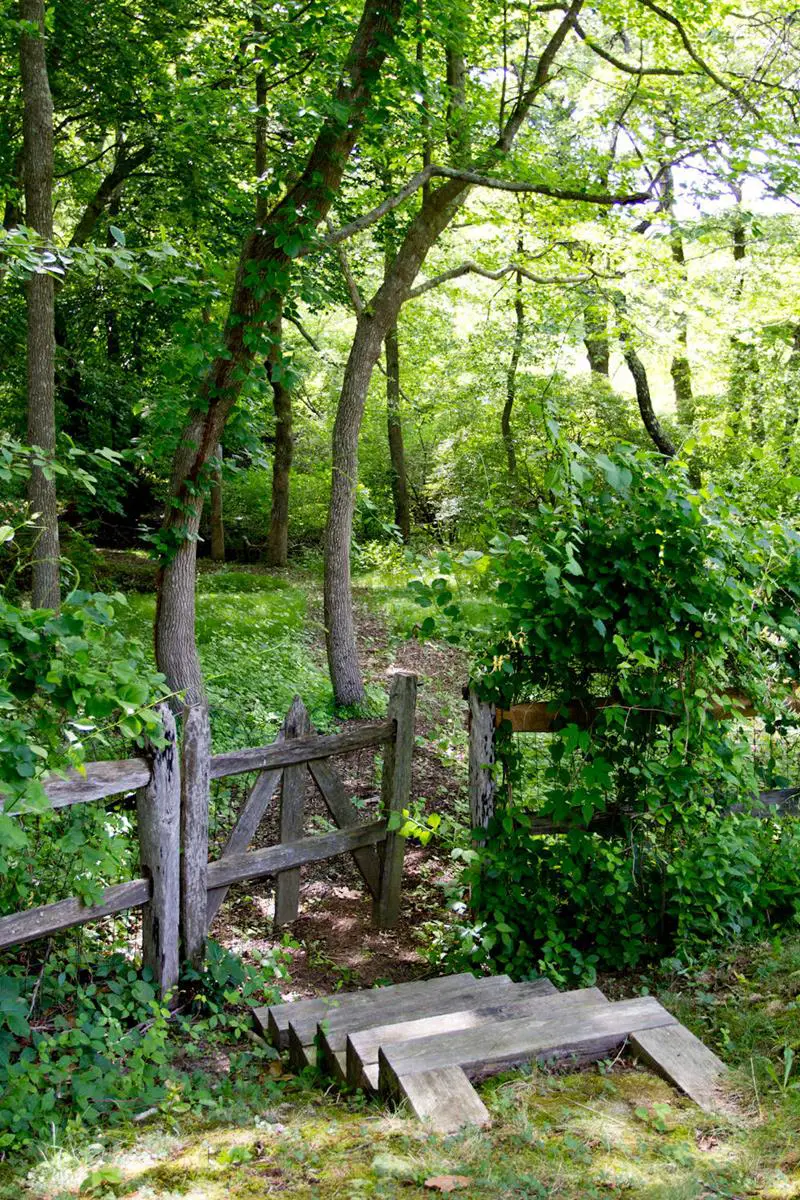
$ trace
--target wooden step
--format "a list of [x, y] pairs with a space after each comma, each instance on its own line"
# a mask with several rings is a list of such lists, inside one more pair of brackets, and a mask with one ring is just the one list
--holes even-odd
[[630, 1043], [637, 1055], [675, 1086], [686, 1094], [704, 1111], [714, 1113], [732, 1110], [733, 1106], [725, 1099], [721, 1086], [727, 1071], [725, 1064], [686, 1027], [678, 1023], [631, 1033]]
[[453, 1133], [467, 1125], [485, 1126], [490, 1124], [490, 1114], [460, 1067], [448, 1067], [429, 1071], [421, 1071], [401, 1078], [399, 1088], [401, 1097], [406, 1100], [412, 1112], [432, 1132], [443, 1134]]
[[[572, 992], [541, 1001], [542, 1006], [552, 1005], [547, 1016], [540, 1015], [482, 1024], [466, 1029], [383, 1047], [379, 1050], [379, 1081], [381, 1093], [404, 1094], [399, 1080], [416, 1072], [460, 1065], [470, 1078], [482, 1078], [502, 1070], [540, 1060], [571, 1057], [576, 1063], [595, 1060], [614, 1050], [633, 1032], [678, 1023], [663, 1007], [650, 997], [612, 1003], [602, 1002], [591, 994], [572, 1002], [568, 1011], [564, 1006]], [[583, 989], [589, 994], [595, 989]]]
[[289, 1026], [289, 1049], [291, 1062], [299, 1069], [309, 1058], [309, 1047], [316, 1044], [318, 1051], [316, 1063], [344, 1083], [347, 1073], [340, 1073], [335, 1055], [345, 1055], [347, 1033], [368, 1028], [389, 1019], [398, 1021], [435, 1014], [450, 1007], [457, 1009], [478, 1004], [481, 996], [487, 1004], [491, 996], [505, 996], [515, 986], [507, 976], [476, 979], [470, 976], [465, 978], [456, 976], [450, 986], [444, 987], [441, 980], [434, 989], [429, 986], [423, 991], [389, 997], [385, 993], [390, 989], [380, 989], [366, 994], [371, 998], [355, 1009], [346, 1005], [336, 1009], [329, 1008], [321, 1020], [313, 1021], [304, 1016], [298, 1019], [291, 1016]]
[[331, 1012], [347, 1010], [357, 1012], [365, 1005], [383, 1004], [425, 994], [432, 989], [448, 995], [454, 987], [467, 981], [474, 981], [474, 976], [468, 972], [459, 975], [438, 977], [427, 980], [419, 980], [376, 989], [365, 989], [258, 1008], [254, 1010], [254, 1018], [263, 1033], [281, 1050], [289, 1047], [289, 1022], [293, 1017], [297, 1022], [307, 1021], [311, 1027], [307, 1042], [312, 1040], [318, 1022]]
[[[379, 1048], [410, 1041], [420, 1037], [435, 1036], [484, 1024], [518, 1017], [555, 1014], [569, 1009], [576, 1004], [585, 1004], [585, 992], [559, 993], [549, 980], [537, 980], [527, 983], [513, 984], [489, 1004], [481, 1002], [479, 1007], [445, 1009], [434, 1015], [348, 1032], [346, 1040], [347, 1081], [350, 1086], [371, 1090], [377, 1087]], [[327, 1053], [338, 1051], [340, 1040], [331, 1038], [320, 1027], [319, 1043]], [[586, 989], [586, 993], [602, 1004], [604, 997], [598, 989]]]

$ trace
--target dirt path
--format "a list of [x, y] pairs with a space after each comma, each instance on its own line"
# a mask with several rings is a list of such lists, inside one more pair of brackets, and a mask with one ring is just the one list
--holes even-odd
[[[258, 958], [282, 945], [287, 946], [291, 983], [284, 991], [289, 998], [417, 978], [433, 971], [422, 950], [424, 926], [446, 915], [444, 886], [455, 880], [447, 848], [434, 841], [425, 846], [409, 840], [406, 856], [401, 917], [395, 929], [381, 933], [372, 927], [371, 903], [350, 857], [338, 858], [303, 870], [299, 919], [279, 934], [272, 930], [273, 888], [270, 880], [233, 889], [212, 932], [216, 939], [245, 958]], [[357, 595], [357, 636], [366, 683], [385, 686], [387, 669], [394, 665], [414, 671], [420, 679], [411, 803], [423, 805], [424, 811], [463, 817], [466, 811], [466, 768], [467, 742], [461, 693], [467, 671], [464, 654], [452, 647], [393, 638], [381, 617], [367, 604], [365, 594]], [[352, 797], [367, 812], [377, 807], [376, 757], [370, 750], [341, 757], [336, 764]], [[311, 788], [307, 793], [307, 828], [310, 833], [326, 809]], [[316, 597], [309, 600], [309, 622], [319, 654], [325, 656]], [[278, 841], [276, 804], [263, 825], [256, 845]]]

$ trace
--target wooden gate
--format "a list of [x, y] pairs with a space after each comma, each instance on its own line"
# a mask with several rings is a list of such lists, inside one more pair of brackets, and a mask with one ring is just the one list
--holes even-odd
[[[298, 914], [300, 867], [350, 852], [373, 899], [374, 920], [381, 929], [392, 926], [399, 913], [404, 844], [390, 817], [407, 807], [410, 793], [417, 677], [400, 671], [392, 674], [387, 718], [330, 735], [315, 734], [302, 701], [296, 697], [274, 744], [211, 756], [208, 714], [202, 705], [183, 710], [183, 738], [178, 745], [175, 720], [167, 705], [161, 707], [165, 743], [144, 758], [86, 764], [85, 773], [47, 781], [45, 787], [53, 808], [99, 800], [124, 792], [136, 791], [142, 877], [107, 888], [97, 904], [86, 905], [76, 897], [0, 917], [0, 949], [30, 941], [131, 908], [143, 908], [143, 959], [163, 995], [177, 984], [181, 959], [202, 965], [208, 929], [232, 883], [269, 876], [276, 876], [275, 921], [278, 926], [294, 920]], [[335, 755], [371, 746], [384, 746], [380, 819], [362, 824], [340, 777], [328, 761]], [[254, 771], [259, 772], [219, 859], [208, 862], [209, 781]], [[302, 837], [305, 786], [309, 773], [338, 828], [328, 833]], [[281, 784], [280, 843], [257, 850], [247, 850], [260, 823]]]

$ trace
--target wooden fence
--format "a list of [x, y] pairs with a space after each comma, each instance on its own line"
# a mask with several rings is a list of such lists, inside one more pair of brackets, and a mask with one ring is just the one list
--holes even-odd
[[[0, 917], [0, 949], [40, 938], [132, 908], [142, 907], [143, 959], [163, 995], [177, 984], [181, 959], [199, 965], [204, 960], [207, 932], [232, 883], [275, 875], [275, 921], [279, 926], [297, 918], [301, 866], [350, 852], [374, 901], [373, 916], [380, 929], [392, 926], [399, 913], [404, 841], [389, 825], [390, 815], [407, 807], [410, 792], [417, 677], [397, 671], [392, 676], [387, 718], [330, 735], [315, 734], [301, 700], [296, 697], [274, 744], [211, 756], [208, 713], [203, 705], [184, 709], [180, 745], [174, 716], [166, 705], [161, 707], [165, 744], [142, 758], [87, 764], [85, 774], [49, 780], [45, 787], [53, 808], [100, 800], [124, 792], [136, 791], [142, 877], [107, 888], [96, 905], [72, 898]], [[380, 818], [362, 825], [342, 781], [328, 760], [336, 755], [371, 746], [384, 746]], [[259, 773], [218, 860], [208, 862], [209, 780], [255, 771]], [[309, 773], [338, 828], [332, 832], [302, 837], [305, 785]], [[280, 843], [252, 851], [247, 849], [281, 782]]]
[[[552, 733], [572, 723], [583, 729], [589, 729], [601, 710], [618, 702], [613, 700], [598, 698], [591, 707], [579, 701], [570, 702], [556, 710], [553, 704], [546, 701], [533, 701], [514, 705], [508, 709], [498, 709], [495, 705], [481, 700], [473, 689], [464, 689], [469, 705], [469, 790], [471, 821], [474, 829], [486, 828], [494, 813], [496, 798], [495, 765], [496, 759], [495, 736], [499, 725], [507, 724], [513, 732], [531, 734]], [[761, 792], [758, 797], [765, 813], [777, 810], [787, 814], [800, 812], [800, 787]], [[756, 715], [750, 699], [732, 689], [726, 693], [727, 706], [714, 705], [711, 715], [720, 716], [732, 711], [745, 719]], [[532, 833], [561, 833], [568, 827], [546, 818], [532, 820]], [[613, 818], [600, 813], [591, 828], [599, 830], [613, 822]], [[800, 712], [800, 699], [793, 697], [788, 704], [792, 711]], [[736, 804], [731, 811], [741, 811], [745, 806]]]

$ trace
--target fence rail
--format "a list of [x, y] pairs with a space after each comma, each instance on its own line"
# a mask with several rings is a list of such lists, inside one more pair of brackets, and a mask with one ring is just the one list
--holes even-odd
[[[274, 875], [276, 879], [276, 925], [296, 919], [300, 867], [350, 852], [374, 901], [374, 920], [382, 929], [394, 923], [399, 913], [404, 840], [390, 827], [389, 816], [407, 806], [410, 793], [417, 677], [400, 670], [392, 673], [388, 718], [324, 736], [313, 732], [302, 701], [296, 697], [274, 744], [211, 756], [208, 712], [201, 706], [183, 710], [183, 741], [178, 741], [175, 719], [167, 706], [161, 706], [165, 745], [151, 748], [147, 757], [87, 764], [86, 773], [48, 780], [44, 788], [54, 809], [136, 791], [142, 877], [109, 887], [96, 904], [87, 905], [75, 897], [0, 917], [0, 949], [31, 941], [129, 909], [143, 908], [143, 960], [164, 994], [177, 984], [181, 958], [197, 963], [204, 957], [207, 931], [232, 883]], [[337, 755], [372, 746], [384, 746], [380, 819], [362, 825], [341, 778], [327, 760]], [[209, 780], [254, 771], [259, 773], [219, 859], [208, 861]], [[302, 836], [306, 780], [310, 775], [338, 829], [314, 836]], [[249, 845], [281, 782], [280, 844], [250, 851]]]

